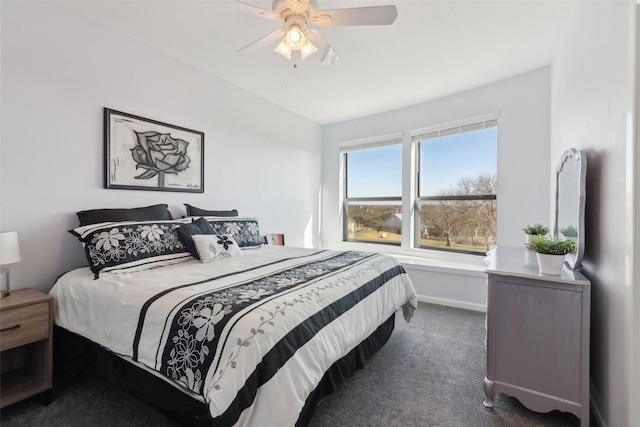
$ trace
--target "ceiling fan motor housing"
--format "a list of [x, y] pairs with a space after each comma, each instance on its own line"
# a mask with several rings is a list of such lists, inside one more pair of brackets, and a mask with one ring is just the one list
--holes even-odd
[[289, 15], [284, 19], [285, 25], [285, 29], [288, 30], [292, 28], [292, 26], [296, 26], [300, 27], [303, 31], [306, 31], [307, 27], [307, 19], [305, 16], [301, 15]]
[[273, 0], [272, 7], [273, 12], [281, 16], [283, 20], [292, 15], [297, 15], [304, 16], [307, 20], [317, 8], [315, 1], [311, 0]]

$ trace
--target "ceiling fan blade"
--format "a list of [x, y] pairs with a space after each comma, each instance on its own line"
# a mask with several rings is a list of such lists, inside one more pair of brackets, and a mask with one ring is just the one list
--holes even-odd
[[317, 11], [311, 16], [310, 21], [319, 26], [344, 26], [367, 25], [388, 25], [393, 23], [397, 16], [397, 8], [393, 5], [379, 6], [355, 8], [327, 10], [321, 10]]
[[274, 12], [263, 9], [257, 7], [239, 0], [236, 0], [236, 2], [244, 6], [248, 12], [254, 15], [274, 20], [282, 20], [282, 17]]
[[340, 57], [318, 30], [314, 29], [310, 29], [311, 39], [314, 44], [318, 49], [317, 55], [320, 59], [323, 65], [328, 66], [338, 61]]
[[268, 42], [275, 42], [278, 38], [282, 38], [284, 35], [284, 29], [278, 29], [266, 35], [259, 39], [252, 42], [236, 51], [238, 53], [254, 45], [259, 44], [265, 44]]

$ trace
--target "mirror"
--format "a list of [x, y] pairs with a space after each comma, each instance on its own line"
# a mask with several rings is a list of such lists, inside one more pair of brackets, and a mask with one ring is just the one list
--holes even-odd
[[566, 261], [571, 269], [579, 269], [584, 253], [585, 238], [584, 233], [584, 225], [586, 190], [586, 157], [584, 153], [576, 149], [569, 149], [563, 153], [556, 171], [556, 203], [554, 227], [554, 239], [570, 239], [575, 241], [579, 249], [575, 252], [566, 256]]

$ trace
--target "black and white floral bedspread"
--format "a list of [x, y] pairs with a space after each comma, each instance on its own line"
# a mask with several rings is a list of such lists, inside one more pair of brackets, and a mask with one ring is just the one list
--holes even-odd
[[[191, 394], [208, 402], [214, 425], [255, 425], [294, 425], [307, 397], [330, 366], [356, 346], [402, 306], [407, 322], [416, 304], [415, 292], [403, 268], [391, 257], [370, 253], [268, 247], [249, 251], [242, 257], [230, 258], [206, 264], [190, 262], [122, 275], [108, 274], [87, 282], [77, 270], [62, 277], [52, 290], [57, 306], [56, 323], [162, 374]], [[101, 332], [91, 329], [99, 323], [107, 330]]]

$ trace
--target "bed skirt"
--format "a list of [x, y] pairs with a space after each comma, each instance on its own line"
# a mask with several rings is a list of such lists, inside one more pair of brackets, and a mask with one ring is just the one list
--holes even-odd
[[[104, 379], [160, 411], [168, 417], [188, 426], [197, 427], [223, 427], [213, 425], [209, 413], [207, 404], [193, 398], [160, 378], [116, 355], [87, 339], [56, 325], [54, 329], [54, 368], [59, 373], [72, 377], [76, 377], [86, 370]], [[349, 353], [335, 363], [327, 370], [316, 388], [307, 399], [295, 427], [303, 427], [309, 424], [318, 403], [358, 370], [363, 368], [366, 361], [372, 357], [389, 339], [395, 324], [395, 312], [368, 337]]]

